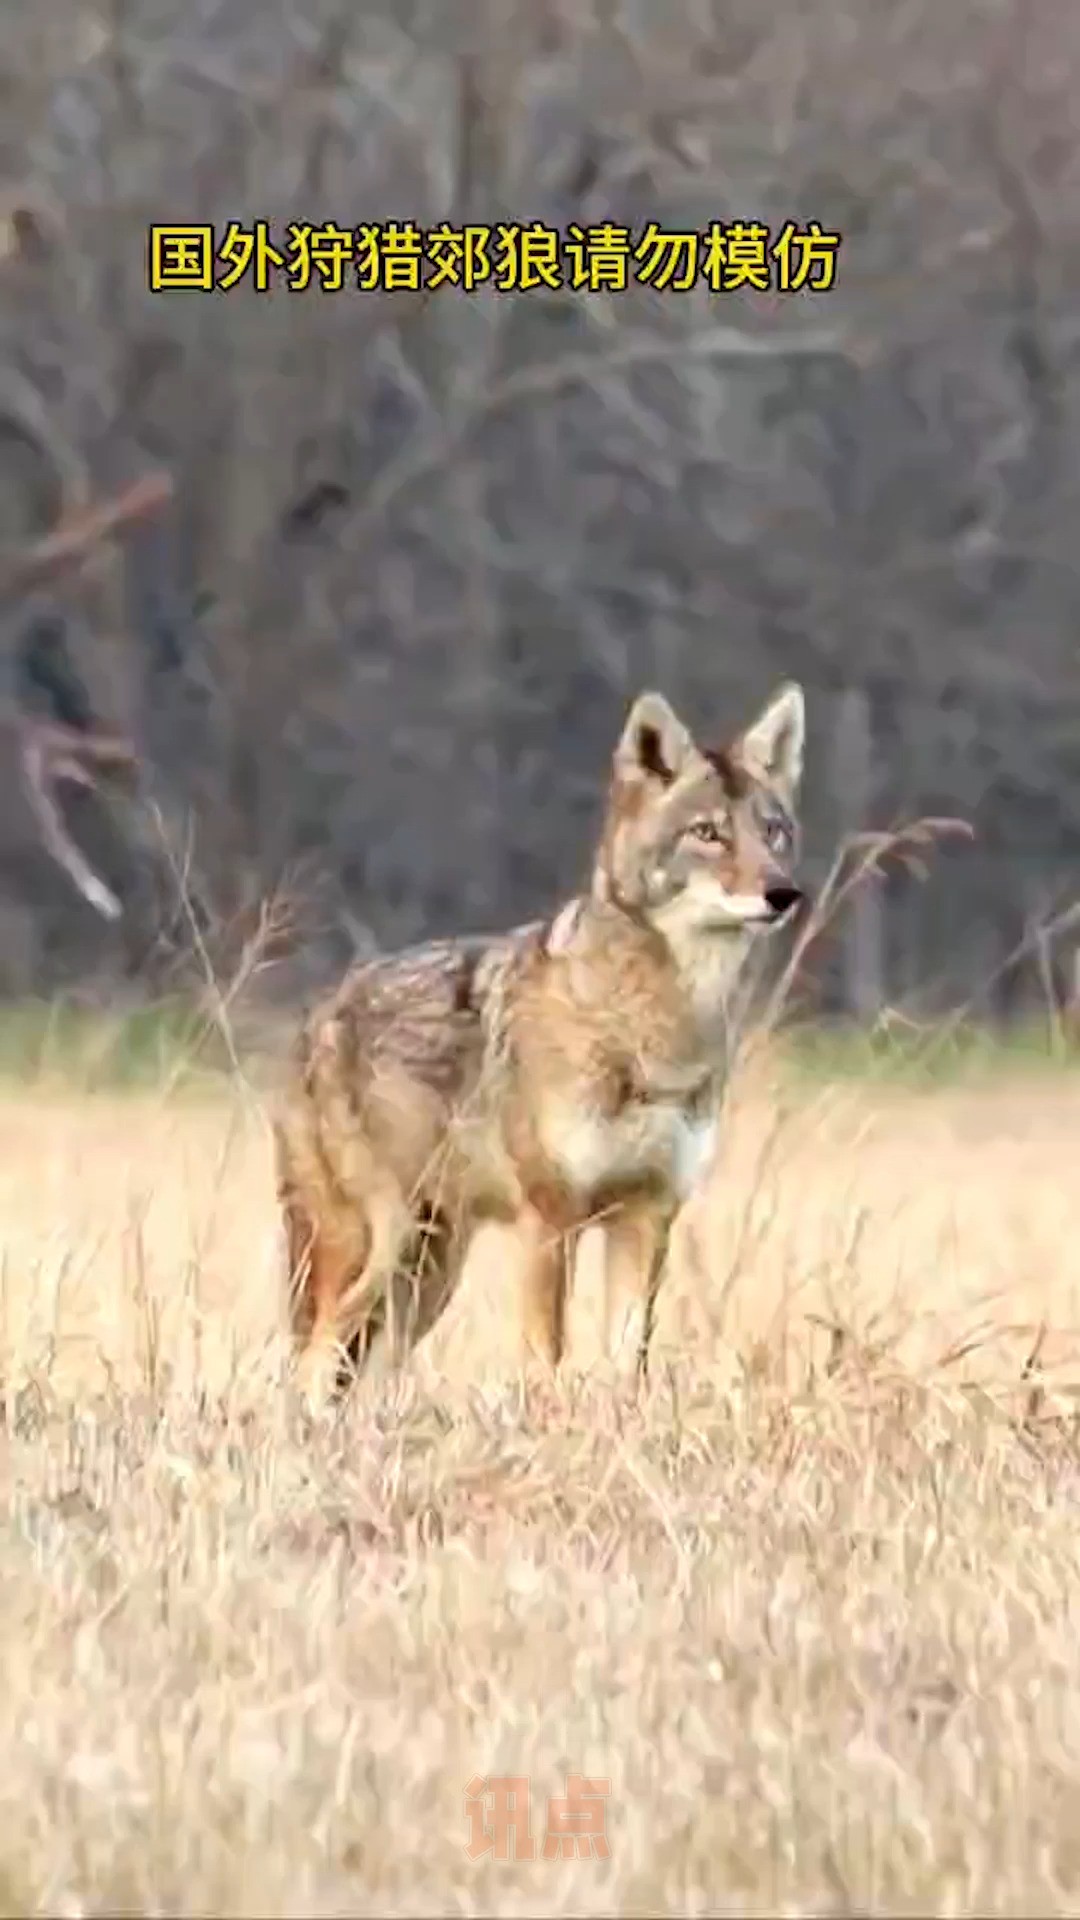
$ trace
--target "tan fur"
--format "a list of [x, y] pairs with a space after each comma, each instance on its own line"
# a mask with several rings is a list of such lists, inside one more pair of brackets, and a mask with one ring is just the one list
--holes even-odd
[[567, 1288], [577, 1234], [599, 1217], [607, 1234], [606, 1348], [614, 1365], [636, 1372], [645, 1365], [653, 1308], [674, 1215], [709, 1166], [733, 1000], [757, 934], [784, 919], [800, 897], [788, 878], [796, 849], [792, 814], [802, 761], [802, 698], [797, 688], [784, 688], [742, 740], [722, 754], [701, 751], [661, 696], [646, 693], [634, 704], [616, 752], [604, 827], [588, 893], [563, 905], [551, 921], [522, 927], [499, 938], [440, 942], [358, 967], [305, 1025], [277, 1127], [279, 1189], [287, 1233], [294, 1332], [307, 1393], [318, 1403], [334, 1385], [344, 1353], [357, 1364], [396, 1365], [434, 1323], [454, 1291], [472, 1234], [486, 1219], [513, 1223], [520, 1253], [523, 1332], [528, 1348], [551, 1367], [563, 1356]]

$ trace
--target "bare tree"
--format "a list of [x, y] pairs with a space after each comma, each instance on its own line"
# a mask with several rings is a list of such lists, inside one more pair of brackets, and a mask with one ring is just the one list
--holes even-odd
[[[171, 496], [171, 482], [163, 472], [149, 473], [103, 504], [87, 505], [82, 467], [47, 417], [47, 411], [32, 390], [10, 376], [0, 380], [0, 397], [7, 400], [6, 424], [33, 438], [53, 467], [62, 506], [75, 497], [80, 510], [63, 513], [55, 528], [30, 546], [0, 556], [0, 619], [12, 641], [25, 596], [45, 583], [55, 584], [99, 557], [101, 546], [134, 522], [160, 509]], [[119, 918], [122, 905], [74, 841], [65, 820], [60, 789], [66, 782], [92, 791], [103, 776], [132, 778], [139, 770], [135, 743], [92, 713], [80, 713], [77, 720], [44, 719], [27, 714], [10, 694], [0, 706], [0, 730], [19, 763], [24, 785], [46, 849], [90, 905], [107, 920]]]

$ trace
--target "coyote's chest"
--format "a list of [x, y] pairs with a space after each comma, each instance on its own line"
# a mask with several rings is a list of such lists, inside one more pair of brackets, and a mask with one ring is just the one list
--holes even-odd
[[715, 1148], [717, 1130], [714, 1099], [702, 1095], [658, 1097], [630, 1101], [614, 1115], [578, 1107], [556, 1105], [545, 1114], [541, 1130], [547, 1154], [568, 1183], [583, 1199], [612, 1185], [631, 1184], [637, 1179], [660, 1180], [680, 1203], [688, 1197], [708, 1171]]
[[529, 1115], [517, 1137], [522, 1146], [531, 1139], [549, 1178], [580, 1205], [601, 1205], [638, 1184], [661, 1188], [677, 1204], [687, 1199], [709, 1169], [715, 1146], [717, 1106], [726, 1069], [724, 1002], [715, 970], [699, 965], [680, 967], [664, 949], [616, 920], [613, 927], [556, 957], [542, 983], [543, 992], [516, 1030], [519, 1110]]

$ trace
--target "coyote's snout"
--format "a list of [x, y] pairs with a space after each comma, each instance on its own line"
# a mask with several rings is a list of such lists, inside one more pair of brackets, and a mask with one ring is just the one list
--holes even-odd
[[710, 1163], [734, 994], [756, 940], [790, 918], [804, 897], [793, 878], [804, 732], [803, 694], [788, 684], [740, 739], [724, 750], [702, 749], [660, 694], [646, 693], [633, 704], [614, 756], [606, 816], [588, 888], [552, 917], [498, 937], [439, 942], [359, 967], [305, 1025], [298, 1046], [294, 1078], [277, 1125], [279, 1188], [288, 1236], [293, 1326], [309, 1393], [318, 1400], [333, 1383], [344, 1353], [361, 1365], [377, 1351], [395, 1363], [431, 1328], [454, 1290], [473, 1231], [486, 1219], [514, 1223], [520, 1255], [524, 1329], [529, 1347], [553, 1365], [562, 1355], [565, 1300], [577, 1233], [598, 1218], [606, 1233], [606, 1346], [612, 1361], [636, 1369], [645, 1365], [654, 1303], [672, 1218]]

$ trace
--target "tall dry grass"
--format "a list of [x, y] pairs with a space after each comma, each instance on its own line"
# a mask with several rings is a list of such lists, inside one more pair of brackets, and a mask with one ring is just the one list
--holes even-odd
[[[320, 1914], [903, 1911], [1047, 1913], [1080, 1909], [1080, 1477], [1070, 1391], [1080, 1350], [1075, 1155], [1080, 1093], [1063, 1075], [916, 1092], [845, 1082], [829, 1090], [762, 1069], [735, 1101], [713, 1192], [686, 1228], [660, 1313], [651, 1388], [636, 1408], [584, 1380], [550, 1390], [515, 1376], [514, 1304], [493, 1235], [429, 1349], [400, 1380], [358, 1393], [334, 1425], [305, 1430], [284, 1381], [272, 1188], [262, 1099], [238, 1077], [212, 1094], [80, 1094], [40, 1081], [0, 1100], [3, 1579], [0, 1583], [0, 1910], [13, 1913]], [[465, 1789], [475, 1777], [526, 1776], [538, 1857], [547, 1806], [574, 1773], [607, 1780], [607, 1859], [470, 1858]], [[596, 1275], [586, 1254], [575, 1312], [594, 1312]]]

